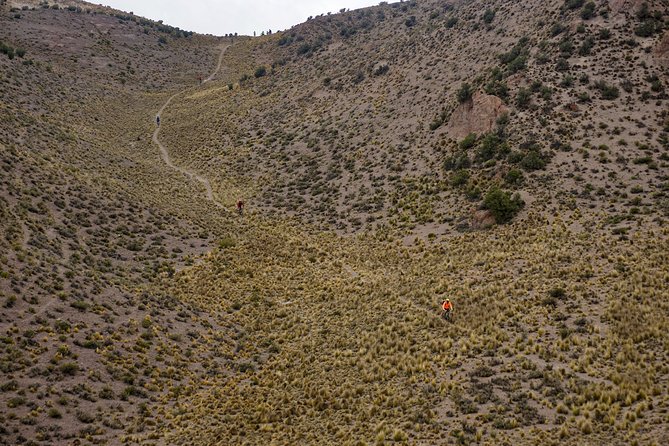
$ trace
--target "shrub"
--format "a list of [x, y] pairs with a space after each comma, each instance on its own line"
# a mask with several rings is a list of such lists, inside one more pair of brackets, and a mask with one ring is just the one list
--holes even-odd
[[74, 376], [79, 370], [79, 365], [75, 363], [69, 362], [61, 365], [59, 369], [61, 373], [65, 375]]
[[566, 0], [565, 2], [565, 6], [569, 9], [577, 9], [583, 6], [585, 0]]
[[233, 238], [229, 237], [224, 237], [219, 243], [219, 248], [222, 249], [231, 248], [235, 246], [236, 242]]
[[634, 29], [635, 34], [640, 37], [652, 37], [656, 30], [656, 27], [654, 21], [646, 20]]
[[4, 306], [6, 308], [10, 308], [14, 306], [16, 302], [17, 298], [15, 297], [17, 296], [11, 295], [7, 297]]
[[490, 82], [485, 86], [485, 90], [487, 94], [494, 95], [502, 99], [506, 99], [508, 96], [508, 85], [504, 82], [495, 80]]
[[574, 79], [572, 76], [568, 75], [564, 77], [563, 77], [561, 81], [560, 82], [560, 86], [563, 87], [567, 88], [572, 87], [574, 83]]
[[584, 20], [588, 20], [594, 17], [596, 6], [594, 2], [590, 1], [586, 3], [582, 11], [581, 12], [581, 18]]
[[640, 7], [636, 14], [638, 19], [640, 20], [644, 20], [648, 18], [652, 17], [652, 15], [649, 6], [647, 2], [644, 2]]
[[93, 423], [95, 420], [95, 416], [92, 414], [88, 412], [81, 411], [77, 411], [76, 415], [78, 420], [83, 423], [88, 424]]
[[450, 17], [446, 22], [446, 28], [449, 29], [454, 27], [458, 22], [458, 18], [454, 17]]
[[108, 386], [104, 386], [99, 392], [98, 396], [103, 399], [108, 400], [113, 400], [115, 396], [114, 392], [112, 388]]
[[578, 51], [579, 55], [585, 56], [590, 54], [595, 42], [593, 38], [592, 37], [588, 37], [583, 40], [583, 41]]
[[566, 30], [567, 28], [563, 25], [559, 23], [555, 23], [551, 28], [550, 30], [550, 34], [553, 38], [554, 37], [560, 34]]
[[546, 163], [540, 153], [536, 151], [530, 151], [524, 156], [520, 162], [521, 167], [527, 171], [532, 171], [542, 169], [545, 167]]
[[267, 72], [265, 67], [263, 66], [259, 66], [255, 71], [254, 75], [257, 79], [258, 78], [265, 76]]
[[521, 109], [527, 108], [529, 104], [531, 99], [531, 95], [530, 91], [525, 88], [521, 87], [518, 91], [516, 98], [516, 106]]
[[525, 68], [529, 55], [527, 47], [529, 40], [527, 37], [522, 37], [518, 42], [509, 52], [501, 54], [498, 57], [501, 63], [506, 65], [509, 73], [514, 73]]
[[513, 169], [509, 170], [505, 177], [505, 182], [510, 185], [516, 185], [520, 184], [524, 181], [523, 172], [518, 169]]
[[389, 66], [386, 64], [384, 64], [379, 66], [374, 70], [373, 74], [376, 76], [380, 76], [387, 73], [389, 70]]
[[564, 289], [560, 287], [556, 287], [549, 290], [548, 294], [552, 297], [557, 299], [558, 298], [562, 298], [564, 297], [566, 293]]
[[0, 386], [0, 391], [5, 392], [14, 391], [18, 389], [19, 387], [18, 382], [15, 380], [10, 380]]
[[70, 306], [82, 312], [84, 312], [88, 309], [89, 305], [88, 303], [82, 300], [76, 300], [70, 304]]
[[477, 155], [478, 159], [483, 162], [487, 161], [495, 157], [500, 147], [505, 144], [497, 135], [493, 134], [488, 134], [482, 139], [481, 144], [478, 150]]
[[471, 167], [471, 162], [466, 152], [461, 151], [446, 159], [444, 165], [445, 170], [464, 169]]
[[518, 194], [511, 195], [511, 193], [495, 187], [486, 194], [483, 204], [486, 209], [490, 210], [498, 224], [504, 223], [510, 221], [520, 210], [524, 205], [524, 203]]
[[619, 89], [615, 86], [607, 84], [605, 81], [601, 80], [595, 83], [594, 85], [600, 92], [602, 99], [609, 100], [613, 100], [619, 97]]
[[460, 169], [452, 174], [450, 180], [451, 185], [457, 187], [465, 185], [468, 181], [470, 177], [469, 171], [465, 169]]
[[457, 98], [459, 102], [460, 103], [464, 103], [470, 100], [471, 100], [473, 94], [473, 90], [471, 86], [467, 83], [464, 83], [460, 88], [457, 93]]
[[572, 54], [574, 50], [574, 46], [572, 40], [569, 38], [565, 38], [560, 42], [559, 47], [558, 45], [560, 51], [563, 55], [567, 55], [567, 56]]
[[525, 54], [519, 56], [507, 65], [507, 68], [510, 74], [516, 73], [525, 69], [527, 65], [528, 56]]
[[492, 22], [494, 19], [496, 13], [495, 11], [490, 9], [486, 9], [486, 11], [484, 13], [482, 18], [485, 23], [488, 24], [492, 23]]
[[563, 72], [568, 71], [570, 68], [569, 62], [564, 58], [559, 58], [556, 63], [556, 71]]
[[553, 91], [550, 87], [546, 86], [542, 86], [540, 89], [540, 95], [543, 99], [547, 101], [551, 99]]
[[467, 150], [471, 148], [475, 145], [477, 139], [477, 135], [475, 133], [471, 133], [465, 137], [459, 144], [460, 149], [465, 150]]

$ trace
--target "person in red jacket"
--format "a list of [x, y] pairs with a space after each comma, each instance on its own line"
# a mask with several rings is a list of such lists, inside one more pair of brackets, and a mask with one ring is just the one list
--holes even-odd
[[239, 215], [242, 215], [244, 206], [244, 204], [243, 200], [239, 199], [236, 204]]
[[450, 299], [446, 298], [442, 303], [442, 311], [443, 309], [442, 317], [444, 317], [444, 319], [450, 319], [452, 315], [453, 311], [453, 305], [450, 300]]

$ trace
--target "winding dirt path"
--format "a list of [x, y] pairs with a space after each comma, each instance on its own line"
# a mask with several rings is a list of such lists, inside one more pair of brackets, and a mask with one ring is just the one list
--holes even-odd
[[[172, 169], [185, 175], [191, 179], [199, 182], [204, 186], [206, 193], [206, 199], [210, 201], [218, 207], [227, 211], [228, 209], [222, 204], [215, 199], [211, 184], [207, 178], [196, 173], [188, 169], [175, 165], [170, 158], [167, 148], [160, 142], [159, 135], [161, 127], [159, 124], [153, 132], [152, 140], [159, 148], [161, 157], [165, 164]], [[221, 51], [219, 55], [217, 67], [202, 83], [205, 83], [213, 80], [220, 70], [222, 65], [223, 56], [230, 44], [226, 44], [221, 47]], [[174, 98], [184, 93], [197, 88], [198, 87], [190, 87], [172, 95], [161, 107], [156, 116], [161, 117], [163, 111], [167, 108]]]

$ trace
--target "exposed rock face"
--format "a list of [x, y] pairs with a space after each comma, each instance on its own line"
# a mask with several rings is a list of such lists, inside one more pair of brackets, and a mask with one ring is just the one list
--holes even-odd
[[471, 133], [481, 134], [492, 131], [495, 127], [496, 122], [499, 117], [509, 110], [498, 97], [477, 92], [474, 94], [472, 99], [460, 105], [452, 114], [448, 124], [449, 133], [454, 137], [460, 139]]
[[477, 230], [491, 228], [495, 223], [495, 219], [491, 211], [487, 210], [473, 211], [470, 224], [471, 229]]
[[664, 67], [669, 67], [669, 31], [667, 31], [655, 49], [655, 56]]
[[628, 11], [635, 13], [641, 6], [644, 0], [609, 0], [610, 7], [613, 14], [624, 13]]

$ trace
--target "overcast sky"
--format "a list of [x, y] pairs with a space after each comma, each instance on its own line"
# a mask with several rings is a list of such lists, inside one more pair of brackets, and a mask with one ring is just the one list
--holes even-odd
[[103, 4], [155, 20], [162, 20], [166, 24], [190, 31], [206, 34], [223, 35], [236, 32], [240, 34], [250, 35], [271, 29], [273, 32], [287, 29], [294, 25], [306, 21], [307, 17], [329, 12], [337, 12], [343, 8], [355, 9], [378, 4], [380, 0], [138, 0], [101, 0]]

